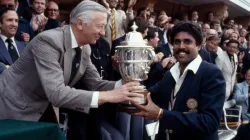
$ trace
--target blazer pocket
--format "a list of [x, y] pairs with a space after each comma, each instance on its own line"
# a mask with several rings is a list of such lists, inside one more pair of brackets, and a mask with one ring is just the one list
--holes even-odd
[[12, 87], [5, 86], [3, 92], [3, 97], [4, 95], [6, 99], [13, 105], [14, 105], [19, 108], [23, 110], [27, 107], [28, 103], [24, 96], [21, 94], [23, 94], [25, 93], [21, 91], [18, 87], [14, 89], [10, 88]]

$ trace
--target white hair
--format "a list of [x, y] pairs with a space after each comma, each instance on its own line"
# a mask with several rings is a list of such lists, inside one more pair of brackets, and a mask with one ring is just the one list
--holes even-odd
[[76, 23], [76, 22], [78, 18], [82, 19], [84, 23], [88, 23], [89, 21], [93, 19], [94, 16], [93, 16], [95, 12], [100, 12], [105, 13], [109, 14], [108, 13], [107, 9], [103, 6], [93, 1], [86, 0], [81, 2], [72, 10], [72, 11], [70, 15], [70, 23]]

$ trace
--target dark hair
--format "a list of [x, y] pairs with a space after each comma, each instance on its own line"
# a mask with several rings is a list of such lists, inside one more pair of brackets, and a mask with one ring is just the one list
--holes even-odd
[[236, 43], [238, 45], [238, 49], [240, 45], [238, 41], [233, 39], [230, 39], [229, 42], [228, 41], [226, 45], [229, 46], [230, 43]]
[[135, 22], [137, 26], [138, 27], [136, 31], [142, 33], [144, 33], [147, 28], [148, 28], [148, 24], [147, 21], [141, 18], [136, 18], [133, 20], [129, 21], [128, 26], [128, 32], [131, 32], [132, 31], [131, 27], [133, 24]]
[[202, 41], [203, 41], [202, 32], [200, 26], [198, 24], [192, 23], [188, 21], [182, 21], [178, 23], [172, 28], [172, 29], [170, 37], [171, 39], [171, 44], [173, 44], [175, 36], [179, 33], [182, 32], [186, 32], [188, 33], [195, 38], [196, 44], [197, 45], [201, 45]]
[[139, 17], [142, 11], [144, 11], [148, 8], [144, 7], [142, 7], [138, 9], [137, 13], [137, 17]]
[[155, 33], [158, 32], [157, 28], [149, 27], [148, 30], [146, 38], [148, 41], [151, 39], [155, 38], [156, 34], [155, 36]]
[[245, 37], [245, 38], [247, 41], [250, 35], [250, 32], [248, 32]]
[[1, 6], [0, 9], [0, 21], [2, 24], [3, 16], [3, 15], [9, 11], [15, 11], [15, 10], [9, 7]]

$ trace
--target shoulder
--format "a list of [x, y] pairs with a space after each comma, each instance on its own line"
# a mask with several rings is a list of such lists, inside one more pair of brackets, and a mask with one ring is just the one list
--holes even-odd
[[223, 76], [223, 75], [220, 69], [214, 64], [204, 61], [202, 61], [198, 70], [198, 72], [202, 73], [204, 75], [209, 78], [210, 77], [212, 76], [210, 75], [219, 75]]
[[238, 83], [236, 84], [237, 88], [238, 86], [239, 88], [244, 86], [245, 84], [245, 80], [244, 82]]
[[26, 42], [22, 41], [15, 40], [16, 44], [19, 46], [19, 45], [24, 46], [28, 45], [27, 44]]

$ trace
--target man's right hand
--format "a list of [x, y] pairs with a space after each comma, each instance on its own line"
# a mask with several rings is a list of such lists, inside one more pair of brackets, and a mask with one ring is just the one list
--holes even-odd
[[133, 93], [132, 91], [139, 90], [141, 90], [145, 88], [139, 84], [141, 83], [137, 82], [130, 82], [123, 85], [119, 88], [114, 89], [110, 91], [100, 92], [98, 101], [98, 105], [101, 105], [105, 103], [119, 103], [125, 101], [129, 101], [136, 102], [133, 99], [133, 97], [144, 97], [144, 95], [142, 94], [137, 93]]

